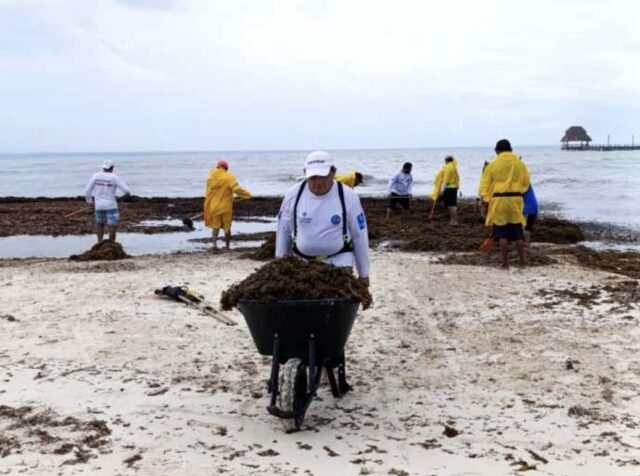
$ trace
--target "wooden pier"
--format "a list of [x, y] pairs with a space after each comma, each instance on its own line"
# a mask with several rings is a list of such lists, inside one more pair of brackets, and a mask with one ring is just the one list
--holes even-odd
[[632, 140], [630, 145], [628, 144], [623, 145], [619, 144], [610, 144], [610, 136], [608, 136], [607, 143], [606, 145], [591, 144], [592, 139], [587, 133], [585, 129], [581, 126], [570, 126], [565, 132], [565, 134], [561, 140], [562, 144], [561, 150], [574, 151], [621, 151], [640, 150], [640, 145], [635, 144], [634, 136], [632, 134]]
[[633, 145], [635, 144], [627, 145], [575, 145], [563, 143], [561, 149], [571, 151], [619, 151], [640, 150], [640, 145]]

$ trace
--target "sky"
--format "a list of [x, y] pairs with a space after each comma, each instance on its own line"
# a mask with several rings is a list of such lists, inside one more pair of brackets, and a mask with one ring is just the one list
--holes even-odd
[[503, 136], [520, 145], [557, 144], [568, 126], [583, 125], [596, 142], [629, 143], [633, 133], [640, 139], [640, 34], [640, 3], [636, 0], [487, 0], [481, 1], [367, 0], [0, 0], [0, 153], [59, 152], [334, 149], [426, 147], [492, 145]]

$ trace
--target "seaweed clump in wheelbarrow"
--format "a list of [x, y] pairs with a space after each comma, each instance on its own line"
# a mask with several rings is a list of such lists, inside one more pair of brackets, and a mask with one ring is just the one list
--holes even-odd
[[269, 413], [281, 419], [287, 432], [300, 430], [306, 413], [317, 391], [323, 369], [325, 369], [333, 396], [338, 399], [353, 388], [347, 383], [344, 350], [360, 304], [366, 309], [373, 302], [367, 286], [344, 270], [314, 261], [305, 262], [295, 258], [277, 259], [265, 265], [247, 278], [224, 292], [221, 301], [224, 310], [237, 306], [244, 317], [259, 354], [272, 356], [271, 374], [269, 380], [270, 403], [267, 408]]
[[282, 258], [265, 265], [239, 283], [233, 285], [227, 290], [222, 292], [221, 303], [222, 309], [229, 310], [237, 306], [240, 300], [253, 300], [265, 303], [273, 303], [284, 300], [337, 299], [347, 299], [351, 302], [362, 304], [363, 309], [369, 308], [372, 303], [372, 298], [366, 285], [343, 269], [314, 261], [305, 262], [297, 258]]

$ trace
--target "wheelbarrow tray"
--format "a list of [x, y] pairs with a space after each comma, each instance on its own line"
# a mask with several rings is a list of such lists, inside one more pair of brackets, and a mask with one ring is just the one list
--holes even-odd
[[238, 307], [246, 321], [258, 352], [263, 355], [272, 355], [275, 336], [280, 342], [279, 359], [282, 364], [289, 358], [300, 358], [307, 364], [310, 336], [315, 342], [317, 353], [324, 358], [337, 359], [341, 357], [355, 319], [359, 305], [346, 299], [323, 299], [321, 300], [285, 300], [272, 303], [264, 303], [252, 300], [239, 300]]

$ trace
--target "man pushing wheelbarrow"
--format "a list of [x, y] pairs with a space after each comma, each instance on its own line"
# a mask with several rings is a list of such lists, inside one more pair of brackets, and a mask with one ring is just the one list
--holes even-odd
[[[322, 369], [326, 370], [333, 394], [337, 399], [351, 389], [346, 380], [344, 349], [361, 302], [366, 309], [372, 301], [368, 291], [369, 281], [368, 236], [365, 216], [357, 194], [334, 180], [336, 169], [331, 154], [317, 150], [308, 156], [305, 163], [305, 180], [289, 189], [285, 196], [279, 213], [276, 241], [276, 258], [285, 258], [269, 264], [223, 295], [223, 308], [237, 304], [246, 321], [259, 352], [264, 355], [272, 355], [272, 368], [269, 383], [270, 400], [269, 413], [283, 419], [286, 431], [294, 431], [301, 427], [305, 414], [319, 386]], [[237, 292], [243, 297], [236, 302], [224, 301]], [[354, 278], [352, 270], [355, 261], [359, 279]], [[253, 277], [265, 280], [252, 287]], [[277, 298], [269, 295], [269, 291], [278, 288]], [[251, 288], [257, 290], [255, 295], [245, 292]]]

